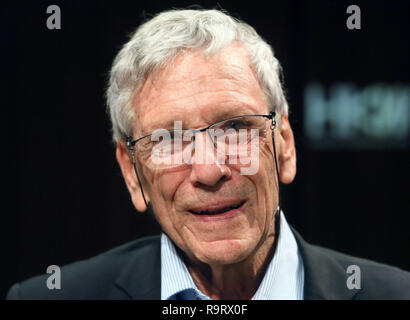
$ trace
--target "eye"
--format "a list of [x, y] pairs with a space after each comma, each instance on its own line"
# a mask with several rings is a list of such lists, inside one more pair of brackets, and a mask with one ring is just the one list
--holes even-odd
[[236, 120], [230, 120], [225, 123], [224, 126], [225, 129], [232, 129], [237, 130], [241, 129], [248, 128], [248, 124], [242, 119], [238, 119]]
[[180, 137], [181, 135], [181, 134], [179, 131], [178, 134], [175, 130], [172, 130], [168, 133], [170, 133], [170, 137], [169, 135], [170, 140], [174, 140], [177, 136], [179, 134]]
[[153, 145], [166, 143], [167, 142], [172, 142], [174, 138], [174, 134], [173, 130], [167, 131], [169, 130], [163, 129], [157, 129], [159, 130], [155, 130], [151, 135], [149, 140], [150, 140]]

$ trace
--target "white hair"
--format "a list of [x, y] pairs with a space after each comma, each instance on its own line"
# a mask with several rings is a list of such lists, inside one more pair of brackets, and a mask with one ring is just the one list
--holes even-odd
[[281, 84], [281, 67], [274, 55], [272, 49], [256, 32], [251, 26], [218, 10], [172, 10], [161, 13], [139, 26], [129, 41], [124, 45], [115, 58], [110, 73], [110, 77], [106, 95], [108, 108], [112, 122], [113, 138], [116, 143], [127, 136], [132, 136], [135, 117], [132, 102], [134, 95], [142, 86], [147, 77], [170, 60], [174, 58], [184, 50], [194, 49], [202, 50], [205, 55], [218, 53], [234, 41], [240, 42], [248, 51], [251, 65], [266, 96], [269, 109], [279, 114], [288, 115], [288, 107]]

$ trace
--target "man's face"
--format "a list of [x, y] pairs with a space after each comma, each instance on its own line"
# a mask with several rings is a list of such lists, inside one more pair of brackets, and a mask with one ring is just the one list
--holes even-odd
[[[278, 204], [278, 192], [270, 130], [266, 139], [260, 139], [259, 160], [259, 169], [255, 175], [240, 175], [241, 164], [195, 163], [172, 169], [153, 170], [148, 168], [137, 159], [137, 167], [141, 176], [145, 194], [152, 205], [156, 218], [169, 237], [191, 258], [209, 264], [232, 264], [242, 261], [257, 251], [274, 229], [273, 216]], [[135, 103], [136, 117], [134, 136], [136, 138], [160, 128], [171, 129], [175, 120], [182, 121], [183, 128], [203, 128], [215, 122], [239, 115], [262, 114], [269, 114], [265, 97], [254, 73], [250, 67], [246, 50], [240, 44], [232, 44], [217, 55], [205, 58], [201, 53], [195, 52], [180, 56], [171, 64], [148, 78], [136, 97]], [[194, 213], [202, 210], [215, 211], [228, 211], [223, 214], [209, 215], [199, 215]], [[231, 206], [241, 206], [230, 211]]]

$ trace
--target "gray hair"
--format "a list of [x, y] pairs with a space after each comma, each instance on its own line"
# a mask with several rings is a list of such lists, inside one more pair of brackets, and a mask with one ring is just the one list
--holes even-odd
[[266, 96], [269, 109], [279, 114], [288, 115], [288, 106], [281, 84], [281, 67], [278, 61], [274, 56], [272, 48], [261, 38], [251, 26], [218, 10], [172, 10], [161, 13], [139, 26], [129, 41], [122, 48], [117, 55], [112, 66], [106, 96], [108, 108], [112, 122], [113, 138], [115, 142], [132, 134], [135, 117], [132, 102], [134, 95], [142, 86], [147, 77], [159, 68], [185, 50], [194, 49], [201, 49], [205, 55], [218, 53], [234, 41], [240, 42], [248, 51], [251, 65]]

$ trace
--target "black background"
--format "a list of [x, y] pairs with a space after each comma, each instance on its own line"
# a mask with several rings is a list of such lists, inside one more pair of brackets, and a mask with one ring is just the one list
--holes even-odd
[[[115, 55], [139, 23], [153, 14], [172, 7], [186, 7], [194, 2], [136, 1], [39, 1], [2, 3], [0, 11], [1, 57], [1, 179], [2, 183], [1, 222], [1, 257], [0, 298], [12, 283], [46, 271], [47, 265], [61, 265], [91, 256], [136, 238], [158, 233], [159, 227], [148, 214], [135, 212], [114, 157], [114, 147], [111, 141], [109, 120], [105, 112], [104, 92], [109, 69]], [[289, 222], [310, 242], [410, 270], [408, 149], [387, 148], [375, 150], [362, 149], [323, 151], [310, 149], [303, 134], [303, 90], [308, 81], [317, 80], [325, 84], [341, 81], [348, 81], [363, 85], [376, 82], [409, 84], [409, 1], [378, 2], [374, 1], [287, 1], [221, 1], [196, 1], [207, 9], [219, 6], [253, 26], [272, 46], [283, 67], [297, 149], [298, 171], [295, 182], [283, 188], [283, 206]], [[346, 29], [346, 8], [351, 4], [359, 5], [362, 13], [362, 30]], [[48, 30], [46, 8], [53, 4], [61, 6], [62, 30]]]

